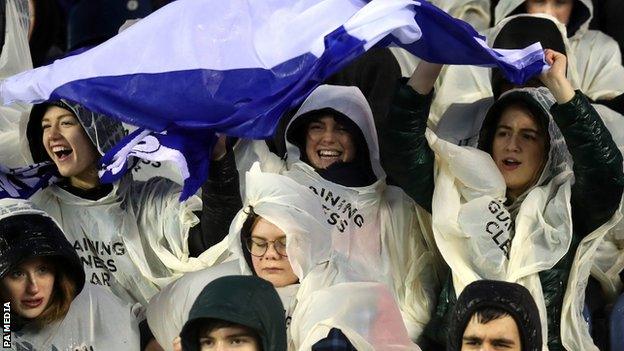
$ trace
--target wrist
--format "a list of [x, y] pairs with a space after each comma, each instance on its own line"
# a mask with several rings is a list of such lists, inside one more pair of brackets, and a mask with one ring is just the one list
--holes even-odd
[[548, 89], [549, 89], [555, 98], [558, 104], [564, 104], [570, 101], [574, 97], [575, 93], [574, 89], [569, 81], [565, 77], [563, 78], [555, 79], [551, 81], [547, 84]]

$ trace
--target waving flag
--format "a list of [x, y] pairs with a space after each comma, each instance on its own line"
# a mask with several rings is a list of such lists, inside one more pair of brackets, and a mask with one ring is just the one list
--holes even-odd
[[27, 199], [40, 189], [44, 188], [58, 180], [59, 175], [54, 164], [49, 161], [29, 166], [10, 169], [0, 165], [0, 198], [16, 198]]
[[[279, 119], [285, 112], [300, 103], [318, 84], [374, 45], [401, 45], [416, 55], [432, 62], [500, 67], [511, 81], [520, 83], [542, 70], [544, 63], [540, 44], [521, 50], [494, 50], [487, 47], [483, 39], [467, 24], [452, 17], [425, 1], [401, 0], [270, 0], [260, 1], [238, 0], [179, 0], [162, 8], [108, 41], [88, 51], [9, 78], [0, 85], [0, 96], [5, 104], [15, 101], [39, 102], [64, 98], [79, 103], [92, 110], [157, 133], [171, 129], [182, 130], [207, 129], [228, 135], [249, 138], [266, 138], [272, 134]], [[195, 150], [206, 154], [210, 150]]]

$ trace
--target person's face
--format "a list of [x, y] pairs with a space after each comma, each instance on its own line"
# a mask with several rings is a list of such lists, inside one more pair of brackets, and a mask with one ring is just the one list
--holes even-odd
[[492, 145], [492, 157], [505, 180], [507, 188], [507, 195], [514, 198], [520, 195], [537, 181], [546, 159], [546, 137], [544, 132], [539, 128], [534, 119], [527, 110], [519, 106], [511, 105], [504, 110], [497, 126]]
[[308, 124], [306, 134], [306, 154], [309, 161], [314, 168], [319, 169], [326, 169], [332, 164], [339, 161], [344, 162], [351, 162], [355, 157], [356, 149], [353, 141], [353, 137], [346, 127], [341, 124], [337, 123], [333, 116], [326, 115]]
[[201, 351], [210, 351], [214, 350], [223, 351], [231, 350], [244, 351], [255, 351], [260, 350], [260, 346], [258, 342], [251, 332], [245, 327], [232, 326], [215, 329], [209, 332], [201, 332], [199, 340]]
[[512, 317], [508, 315], [502, 317], [488, 322], [484, 324], [479, 323], [478, 317], [473, 315], [464, 332], [462, 339], [462, 346], [461, 351], [493, 351], [497, 350], [514, 351], [521, 351], [521, 346], [520, 336], [516, 323]]
[[97, 151], [76, 116], [68, 110], [55, 106], [51, 106], [47, 110], [42, 119], [43, 141], [44, 148], [49, 156], [56, 165], [61, 175], [66, 177], [92, 181], [97, 180], [96, 163], [99, 157]]
[[55, 273], [53, 263], [43, 258], [39, 257], [25, 261], [9, 272], [0, 282], [1, 295], [11, 303], [11, 308], [13, 312], [24, 318], [30, 319], [38, 317], [46, 308], [52, 295], [55, 278]]
[[252, 250], [267, 251], [260, 257], [252, 254], [252, 261], [255, 272], [259, 277], [268, 281], [275, 287], [283, 287], [293, 284], [298, 281], [298, 277], [294, 273], [287, 257], [283, 255], [285, 251], [286, 236], [283, 231], [273, 224], [261, 218], [259, 218], [253, 228], [251, 240]]
[[575, 0], [526, 0], [526, 7], [527, 13], [531, 14], [538, 13], [543, 13], [548, 14], [554, 17], [563, 24], [567, 25], [570, 19], [570, 18]]

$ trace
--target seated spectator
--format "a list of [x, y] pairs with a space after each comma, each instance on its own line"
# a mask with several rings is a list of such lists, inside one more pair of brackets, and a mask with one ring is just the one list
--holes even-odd
[[536, 304], [528, 290], [522, 285], [500, 281], [481, 280], [471, 283], [463, 290], [458, 299], [451, 317], [448, 338], [447, 351], [493, 350], [502, 349], [513, 351], [542, 351], [542, 341], [540, 317]]
[[252, 276], [227, 276], [214, 280], [205, 287], [195, 301], [190, 311], [188, 319], [180, 333], [182, 350], [187, 351], [204, 350], [228, 350], [232, 348], [248, 351], [273, 350], [277, 351], [286, 350], [286, 327], [283, 312], [284, 308], [278, 295], [273, 286], [265, 280]]
[[[479, 148], [483, 151], [457, 146], [430, 135], [430, 145], [435, 151], [438, 164], [433, 202], [433, 229], [436, 243], [452, 272], [443, 289], [435, 315], [425, 331], [427, 338], [443, 345], [446, 339], [446, 322], [457, 293], [474, 280], [491, 279], [521, 282], [531, 291], [542, 314], [547, 316], [543, 330], [550, 350], [571, 349], [590, 349], [591, 340], [585, 324], [580, 317], [583, 305], [578, 292], [584, 290], [597, 245], [619, 219], [619, 208], [624, 182], [622, 171], [622, 156], [600, 118], [580, 91], [575, 91], [565, 76], [566, 59], [562, 54], [546, 49], [546, 58], [551, 68], [539, 77], [547, 88], [527, 88], [507, 91], [489, 111], [481, 129]], [[412, 147], [421, 144], [424, 139], [426, 121], [392, 120], [385, 137], [393, 162], [389, 162], [387, 168], [397, 182], [416, 200], [432, 190], [418, 188], [413, 181], [421, 175], [410, 171], [410, 163], [419, 164], [428, 150]]]
[[[332, 329], [339, 329], [343, 334], [342, 343], [351, 344], [357, 349], [382, 349], [390, 345], [403, 345], [410, 348], [416, 347], [409, 339], [394, 297], [385, 285], [374, 282], [371, 278], [349, 266], [344, 257], [330, 250], [331, 242], [326, 238], [331, 226], [325, 222], [319, 199], [307, 188], [284, 176], [261, 172], [256, 164], [247, 174], [244, 207], [236, 216], [230, 227], [230, 233], [225, 240], [208, 250], [207, 260], [222, 263], [201, 271], [189, 273], [166, 287], [150, 301], [147, 313], [149, 325], [160, 345], [167, 350], [186, 322], [192, 303], [207, 284], [219, 277], [231, 275], [255, 275], [271, 283], [277, 291], [284, 307], [283, 319], [287, 324], [289, 349], [309, 349], [318, 342], [328, 337]], [[391, 335], [381, 332], [392, 329]]]
[[35, 208], [28, 201], [3, 199], [0, 204], [0, 299], [2, 303], [9, 302], [11, 310], [11, 348], [34, 350], [100, 349], [139, 350], [139, 337], [138, 322], [129, 305], [123, 302], [104, 289], [85, 285], [84, 270], [77, 254], [56, 222], [44, 212]]

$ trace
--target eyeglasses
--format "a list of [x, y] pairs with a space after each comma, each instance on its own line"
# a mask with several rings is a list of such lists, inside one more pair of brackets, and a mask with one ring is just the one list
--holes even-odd
[[266, 253], [268, 251], [269, 245], [273, 245], [276, 252], [282, 257], [287, 257], [286, 246], [286, 237], [271, 241], [269, 241], [256, 238], [248, 238], [246, 241], [246, 248], [251, 255], [258, 257], [263, 257]]

